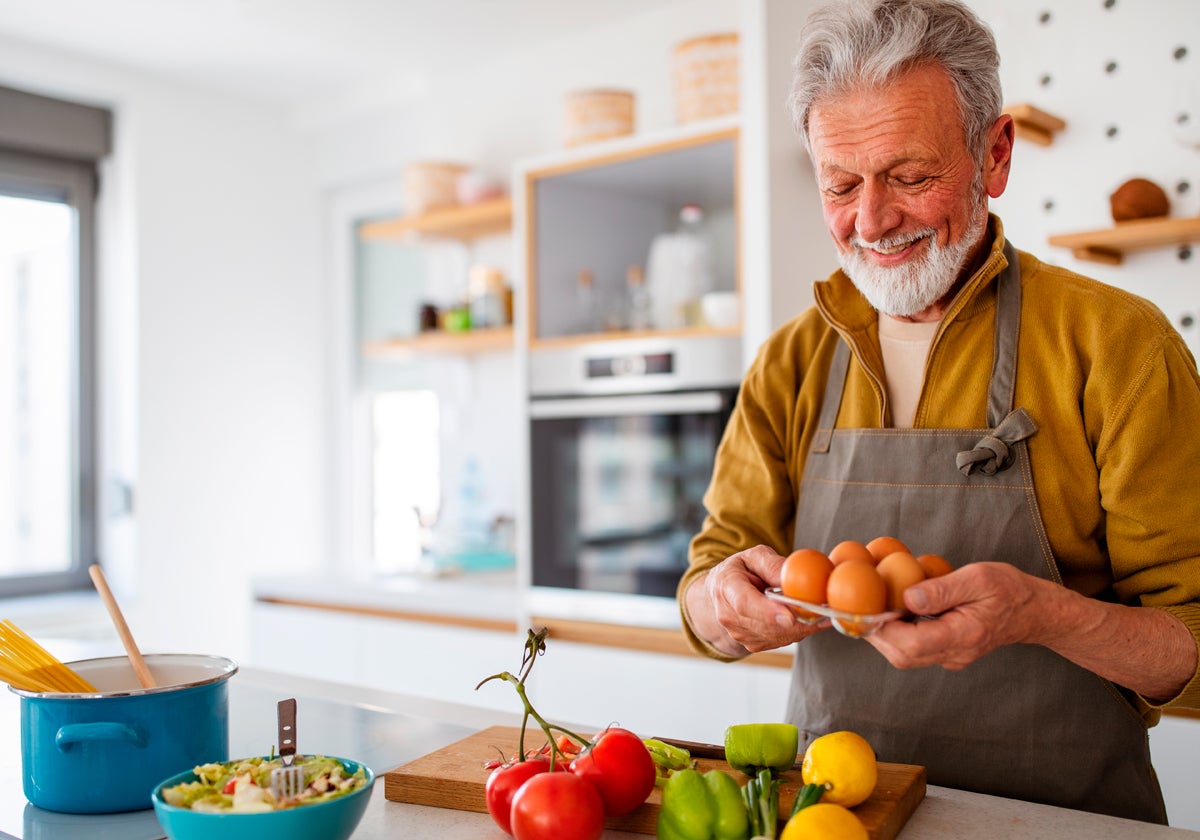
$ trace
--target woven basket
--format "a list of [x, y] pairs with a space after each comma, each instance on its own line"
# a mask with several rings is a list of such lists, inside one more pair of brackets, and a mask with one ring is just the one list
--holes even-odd
[[402, 199], [406, 214], [415, 215], [434, 209], [458, 204], [457, 189], [458, 178], [470, 168], [458, 163], [428, 161], [412, 162], [404, 167], [402, 179]]
[[721, 33], [690, 39], [677, 44], [674, 50], [674, 74], [677, 121], [682, 124], [696, 120], [712, 118], [737, 112], [739, 108], [739, 38], [737, 33]]
[[603, 89], [577, 91], [566, 94], [564, 102], [564, 142], [567, 147], [630, 134], [634, 131], [634, 111], [635, 97], [632, 92], [624, 90]]

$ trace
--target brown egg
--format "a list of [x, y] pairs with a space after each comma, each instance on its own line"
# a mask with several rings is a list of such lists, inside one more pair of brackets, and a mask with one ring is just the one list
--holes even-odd
[[[788, 597], [814, 604], [821, 605], [825, 603], [827, 582], [834, 565], [826, 555], [814, 549], [799, 549], [786, 557], [781, 570], [781, 591]], [[812, 613], [801, 610], [795, 610], [805, 617], [811, 617]]]
[[877, 561], [864, 544], [855, 540], [846, 540], [837, 544], [829, 553], [829, 559], [836, 565], [851, 559], [865, 560], [873, 563]]
[[872, 563], [862, 560], [848, 560], [833, 567], [827, 585], [827, 602], [830, 607], [845, 612], [860, 615], [873, 615], [884, 611], [887, 603], [887, 586]]
[[926, 573], [910, 552], [894, 552], [880, 561], [877, 567], [877, 571], [887, 585], [889, 610], [904, 610], [903, 592], [908, 587], [925, 579]]
[[876, 563], [890, 554], [897, 552], [909, 552], [908, 548], [903, 542], [896, 538], [889, 536], [880, 536], [867, 543], [866, 547], [875, 559]]
[[938, 577], [953, 571], [951, 564], [942, 557], [935, 554], [922, 554], [915, 559], [925, 572], [926, 578], [931, 578]]

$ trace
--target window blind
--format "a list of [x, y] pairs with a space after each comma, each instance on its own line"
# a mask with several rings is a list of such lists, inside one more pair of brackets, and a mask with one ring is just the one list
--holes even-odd
[[95, 162], [111, 152], [112, 132], [112, 114], [108, 109], [58, 99], [0, 86], [0, 148], [39, 155]]

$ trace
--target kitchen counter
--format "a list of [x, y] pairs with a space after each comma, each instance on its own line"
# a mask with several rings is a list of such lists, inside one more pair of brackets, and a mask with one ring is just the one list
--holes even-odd
[[[519, 715], [285, 675], [245, 667], [230, 680], [230, 748], [233, 756], [258, 753], [273, 740], [276, 700], [294, 695], [299, 702], [298, 735], [305, 751], [324, 752], [364, 761], [380, 776], [390, 769], [492, 724], [518, 725]], [[1200, 837], [1199, 833], [931, 786], [922, 802], [900, 835], [901, 840], [960, 840], [1039, 837], [1045, 840], [1169, 840], [1173, 838]], [[19, 697], [0, 690], [0, 837], [28, 840], [147, 840], [164, 837], [152, 810], [129, 814], [86, 816], [53, 814], [29, 805], [22, 795], [19, 738]], [[487, 815], [390, 802], [384, 798], [383, 780], [378, 778], [368, 808], [354, 836], [355, 840], [425, 840], [506, 840]], [[645, 836], [611, 831], [604, 835], [609, 840], [645, 840]]]
[[512, 569], [434, 577], [415, 575], [398, 575], [361, 580], [331, 575], [256, 578], [252, 582], [254, 597], [259, 602], [293, 604], [371, 614], [410, 615], [426, 619], [449, 618], [464, 624], [515, 626], [518, 610], [516, 573]]

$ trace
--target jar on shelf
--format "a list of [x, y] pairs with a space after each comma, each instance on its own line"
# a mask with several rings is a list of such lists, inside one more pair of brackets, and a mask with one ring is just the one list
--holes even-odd
[[414, 161], [404, 167], [401, 187], [405, 213], [411, 215], [418, 215], [429, 211], [458, 205], [457, 190], [457, 183], [460, 176], [468, 170], [467, 166], [459, 163], [442, 161]]
[[493, 266], [477, 265], [470, 269], [468, 281], [468, 296], [472, 328], [505, 326], [511, 322], [511, 300], [502, 270]]
[[699, 307], [702, 297], [715, 288], [715, 277], [711, 244], [703, 226], [704, 212], [698, 205], [689, 204], [681, 207], [678, 227], [674, 232], [662, 233], [653, 239], [647, 263], [647, 285], [652, 307], [652, 318], [655, 328], [668, 328], [699, 326], [704, 321]]

